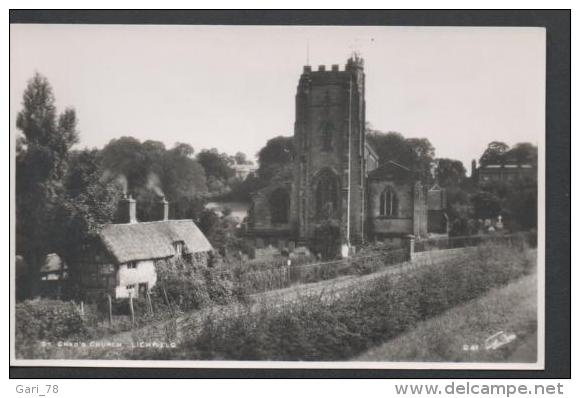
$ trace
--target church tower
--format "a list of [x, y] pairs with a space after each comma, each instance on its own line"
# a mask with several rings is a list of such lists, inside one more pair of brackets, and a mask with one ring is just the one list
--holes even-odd
[[295, 153], [291, 205], [291, 222], [300, 241], [312, 240], [322, 225], [330, 223], [340, 227], [340, 239], [345, 255], [345, 249], [363, 240], [365, 227], [365, 80], [363, 59], [354, 54], [347, 62], [344, 71], [334, 64], [328, 71], [323, 64], [314, 72], [310, 66], [305, 66], [299, 80], [296, 96], [296, 114], [294, 132]]

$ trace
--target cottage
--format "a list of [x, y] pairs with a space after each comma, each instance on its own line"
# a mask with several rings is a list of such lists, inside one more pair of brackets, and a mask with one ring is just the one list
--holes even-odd
[[[43, 297], [57, 298], [61, 297], [64, 285], [68, 278], [68, 268], [66, 264], [58, 254], [54, 253], [50, 253], [44, 257], [40, 270], [40, 281], [38, 294]], [[30, 270], [27, 263], [21, 255], [16, 255], [15, 263], [17, 294], [17, 299], [22, 299], [26, 298], [26, 292], [29, 288]]]
[[156, 266], [159, 261], [182, 258], [190, 260], [199, 265], [207, 267], [212, 246], [192, 220], [168, 220], [168, 203], [162, 199], [158, 204], [160, 220], [149, 222], [136, 222], [136, 201], [129, 197], [124, 199], [119, 205], [121, 223], [105, 225], [100, 232], [98, 241], [78, 264], [84, 271], [80, 273], [79, 284], [88, 297], [110, 294], [114, 298], [141, 297], [156, 284], [157, 278]]

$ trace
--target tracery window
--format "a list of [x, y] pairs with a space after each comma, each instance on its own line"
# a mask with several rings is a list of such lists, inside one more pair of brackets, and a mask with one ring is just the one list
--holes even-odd
[[383, 216], [393, 217], [398, 215], [398, 198], [395, 191], [391, 187], [387, 187], [381, 194], [380, 199], [380, 215]]
[[322, 219], [332, 218], [337, 213], [339, 204], [338, 195], [339, 194], [338, 181], [336, 175], [330, 170], [326, 169], [319, 174], [315, 192], [317, 218]]
[[331, 122], [325, 122], [322, 126], [321, 130], [322, 140], [322, 150], [327, 151], [333, 150], [332, 149], [332, 142], [334, 131], [334, 127]]

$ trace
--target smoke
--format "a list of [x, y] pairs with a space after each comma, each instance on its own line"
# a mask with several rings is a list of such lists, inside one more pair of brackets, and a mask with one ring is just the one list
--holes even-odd
[[123, 193], [125, 196], [128, 192], [128, 182], [126, 177], [124, 174], [120, 174], [116, 176], [115, 181], [122, 187]]
[[147, 177], [147, 186], [146, 184], [147, 189], [153, 190], [155, 193], [161, 197], [165, 196], [162, 189], [161, 188], [161, 181], [159, 177], [156, 173], [150, 172]]
[[111, 182], [113, 181], [120, 185], [125, 196], [128, 192], [128, 181], [125, 175], [121, 174], [116, 174], [112, 171], [108, 169], [106, 169], [101, 176], [100, 179], [101, 182]]

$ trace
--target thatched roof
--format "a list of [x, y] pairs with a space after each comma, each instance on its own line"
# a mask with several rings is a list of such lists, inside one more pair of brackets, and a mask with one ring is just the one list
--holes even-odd
[[184, 249], [185, 253], [207, 252], [213, 249], [206, 237], [191, 220], [170, 220], [127, 224], [109, 224], [103, 227], [100, 233], [101, 240], [109, 253], [117, 263], [132, 261], [172, 257], [175, 253], [174, 243], [180, 241], [184, 242]]
[[[40, 270], [41, 273], [50, 273], [59, 272], [68, 269], [66, 265], [58, 254], [53, 253], [46, 255], [46, 256]], [[22, 255], [16, 255], [15, 261], [16, 271], [17, 275], [26, 275], [29, 271], [29, 267]]]

